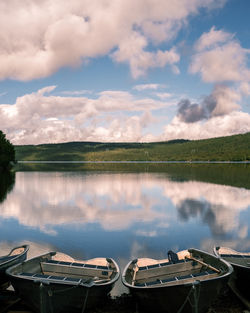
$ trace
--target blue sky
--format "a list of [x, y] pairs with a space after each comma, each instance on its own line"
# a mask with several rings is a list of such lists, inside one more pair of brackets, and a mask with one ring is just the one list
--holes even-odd
[[83, 141], [140, 142], [167, 140], [179, 138], [200, 139], [250, 132], [250, 64], [249, 60], [250, 46], [249, 0], [74, 0], [70, 1], [62, 0], [23, 1], [19, 3], [13, 0], [1, 0], [0, 8], [0, 128], [14, 144], [35, 144], [51, 142]]

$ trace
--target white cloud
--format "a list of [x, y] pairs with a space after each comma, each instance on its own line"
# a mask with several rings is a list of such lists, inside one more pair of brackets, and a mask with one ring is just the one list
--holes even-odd
[[244, 83], [241, 83], [239, 89], [240, 93], [242, 93], [242, 95], [247, 96], [249, 96], [250, 94], [250, 83], [246, 82], [242, 82]]
[[200, 121], [192, 124], [183, 122], [177, 117], [174, 118], [170, 124], [165, 127], [164, 133], [162, 136], [162, 140], [167, 140], [180, 138], [185, 139], [204, 139], [213, 137], [228, 136], [236, 134], [250, 132], [250, 114], [238, 111], [234, 111], [229, 114], [222, 116], [216, 116], [212, 118], [205, 121]]
[[61, 92], [61, 94], [75, 96], [83, 95], [87, 94], [91, 94], [93, 92], [89, 90], [73, 90], [71, 91], [65, 91]]
[[164, 51], [158, 50], [155, 52], [150, 52], [145, 50], [147, 45], [147, 41], [145, 37], [141, 35], [136, 32], [132, 32], [129, 37], [123, 40], [119, 47], [112, 55], [113, 60], [120, 63], [124, 62], [129, 64], [132, 75], [135, 79], [140, 76], [144, 75], [149, 68], [160, 67], [165, 67], [167, 64], [173, 67], [172, 68], [174, 73], [178, 74], [178, 69], [176, 66], [180, 59], [180, 57], [175, 48], [171, 48], [168, 52], [168, 50]]
[[221, 43], [224, 43], [233, 39], [234, 35], [221, 30], [216, 30], [215, 27], [212, 27], [210, 31], [208, 33], [204, 33], [197, 41], [195, 45], [195, 50], [198, 51], [203, 51], [206, 49], [210, 49]]
[[165, 129], [165, 136], [172, 138], [177, 136], [179, 138], [200, 139], [214, 137], [231, 135], [241, 133], [249, 132], [250, 114], [239, 111], [241, 109], [240, 102], [243, 96], [248, 96], [250, 92], [249, 84], [250, 80], [250, 69], [248, 66], [248, 55], [250, 51], [242, 47], [240, 43], [236, 40], [235, 35], [225, 31], [216, 29], [212, 27], [209, 32], [203, 34], [197, 41], [194, 46], [195, 55], [193, 55], [191, 64], [189, 69], [192, 74], [200, 73], [203, 81], [216, 84], [212, 93], [208, 96], [199, 104], [192, 103], [188, 100], [179, 108], [178, 115], [173, 120]]
[[190, 72], [194, 74], [199, 73], [201, 74], [203, 81], [215, 83], [229, 81], [229, 82], [248, 81], [250, 80], [250, 70], [247, 65], [247, 56], [250, 51], [241, 47], [240, 43], [234, 39], [232, 34], [219, 30], [217, 30], [213, 27], [208, 33], [204, 33], [197, 42], [195, 46], [196, 52], [193, 57], [190, 67]]
[[[188, 112], [180, 113], [167, 125], [159, 124], [161, 117], [157, 114], [157, 110], [164, 110], [177, 102], [167, 100], [168, 94], [158, 95], [162, 101], [144, 97], [138, 98], [126, 91], [104, 91], [90, 97], [84, 96], [54, 96], [47, 93], [54, 92], [56, 86], [49, 86], [32, 93], [17, 98], [15, 104], [11, 105], [4, 104], [0, 105], [0, 121], [1, 129], [13, 144], [28, 144], [51, 143], [73, 141], [103, 141], [142, 142], [166, 140], [180, 138], [198, 139], [244, 133], [250, 131], [250, 114], [237, 111], [240, 97], [238, 92], [225, 86], [217, 86], [210, 96], [206, 97], [206, 107], [210, 110], [205, 119], [197, 119], [191, 123], [182, 116]], [[152, 128], [158, 128], [158, 135], [152, 134]]]
[[[78, 66], [89, 59], [109, 54], [116, 50], [112, 55], [114, 60], [129, 63], [133, 76], [137, 77], [144, 74], [146, 70], [152, 67], [162, 67], [168, 64], [173, 65], [173, 70], [177, 71], [175, 64], [179, 59], [177, 52], [171, 49], [167, 51], [146, 51], [148, 43], [152, 41], [156, 44], [163, 42], [168, 42], [176, 36], [178, 32], [187, 22], [189, 15], [198, 14], [201, 8], [213, 9], [224, 5], [225, 0], [150, 0], [146, 2], [142, 0], [135, 1], [131, 0], [89, 0], [83, 1], [79, 0], [65, 1], [43, 0], [39, 1], [33, 0], [28, 1], [2, 0], [0, 4], [0, 79], [11, 78], [21, 80], [29, 80], [49, 76], [60, 68], [67, 66]], [[131, 52], [127, 51], [125, 44], [131, 44], [133, 48]]]
[[122, 91], [102, 91], [95, 99], [86, 97], [66, 97], [45, 95], [55, 90], [55, 86], [50, 86], [41, 89], [36, 92], [17, 98], [16, 103], [12, 105], [0, 105], [0, 122], [1, 128], [13, 144], [34, 144], [50, 142], [81, 141], [133, 141], [142, 140], [143, 134], [143, 130], [150, 124], [155, 122], [155, 119], [150, 112], [167, 106], [166, 102], [158, 101], [148, 98], [135, 99], [130, 93]]
[[156, 93], [156, 96], [161, 99], [163, 100], [168, 98], [172, 97], [172, 94], [170, 93]]
[[170, 19], [168, 20], [167, 18], [167, 20], [160, 23], [157, 23], [153, 21], [147, 20], [142, 24], [142, 28], [145, 35], [153, 40], [153, 42], [157, 44], [162, 42], [166, 40], [168, 41], [173, 39], [177, 34], [181, 28], [185, 25], [185, 20], [176, 20], [174, 21]]
[[241, 99], [239, 93], [226, 86], [221, 85], [217, 85], [212, 93], [212, 97], [214, 98], [216, 102], [215, 106], [211, 112], [211, 116], [218, 116], [225, 115], [240, 108], [239, 104], [238, 103]]
[[222, 116], [230, 113], [240, 108], [238, 103], [241, 97], [238, 91], [228, 87], [224, 85], [217, 85], [209, 96], [204, 97], [200, 104], [195, 103], [191, 103], [190, 99], [181, 99], [178, 104], [178, 108], [177, 117], [184, 122], [188, 123], [192, 123], [211, 118], [217, 116]]
[[42, 96], [47, 93], [50, 93], [55, 90], [57, 86], [48, 86], [46, 87], [45, 87], [37, 91], [39, 92], [35, 93], [40, 96]]
[[151, 90], [156, 90], [161, 88], [165, 88], [166, 86], [162, 84], [139, 84], [141, 85], [137, 85], [132, 88], [136, 90], [138, 91]]

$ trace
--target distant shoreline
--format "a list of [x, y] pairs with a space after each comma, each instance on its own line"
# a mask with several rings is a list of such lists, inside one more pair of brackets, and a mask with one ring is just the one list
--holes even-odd
[[158, 164], [156, 163], [163, 164], [214, 164], [250, 164], [250, 161], [198, 161], [145, 161], [114, 161], [116, 160], [110, 161], [62, 161], [58, 160], [58, 161], [53, 160], [49, 161], [27, 160], [19, 160], [21, 161], [17, 161], [17, 163], [24, 164], [32, 163], [43, 164], [95, 164], [108, 164], [112, 163], [121, 164], [138, 164], [149, 163]]
[[241, 162], [245, 164], [250, 161], [250, 131], [249, 133], [232, 136], [193, 141], [189, 141], [182, 139], [163, 142], [145, 143], [105, 143], [83, 142], [70, 142], [66, 143], [50, 144], [15, 146], [16, 160], [31, 162], [38, 161], [60, 163], [58, 162], [71, 163], [75, 162], [82, 163], [131, 163], [163, 163], [167, 164], [174, 163], [223, 163], [236, 163]]

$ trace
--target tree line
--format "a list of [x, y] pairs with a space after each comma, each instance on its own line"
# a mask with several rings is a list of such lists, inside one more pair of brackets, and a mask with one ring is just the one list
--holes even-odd
[[16, 156], [16, 160], [34, 161], [32, 160], [45, 161], [134, 161], [184, 161], [188, 162], [197, 161], [237, 161], [250, 162], [250, 132], [245, 134], [241, 134], [224, 137], [214, 138], [199, 140], [174, 140], [162, 142], [140, 143], [112, 143], [90, 142], [75, 142], [52, 144], [28, 145], [23, 145], [15, 146]]
[[15, 161], [15, 151], [14, 147], [6, 137], [6, 136], [0, 129], [0, 169], [7, 169], [13, 161], [14, 163]]

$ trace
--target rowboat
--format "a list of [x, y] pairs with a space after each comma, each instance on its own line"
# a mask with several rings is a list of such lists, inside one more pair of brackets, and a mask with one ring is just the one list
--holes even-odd
[[0, 290], [6, 289], [9, 285], [10, 284], [9, 279], [9, 278], [5, 273], [6, 269], [14, 265], [23, 261], [27, 258], [27, 253], [29, 249], [29, 245], [23, 245], [14, 248], [6, 255], [0, 257]]
[[168, 312], [172, 313], [181, 312], [192, 312], [197, 313], [206, 312], [211, 304], [225, 285], [233, 271], [232, 266], [227, 262], [201, 250], [194, 249], [190, 249], [176, 253], [168, 251], [168, 259], [158, 260], [146, 258], [135, 259], [128, 263], [123, 272], [122, 279], [123, 284], [128, 287], [132, 295], [134, 295], [139, 308], [143, 308], [144, 311], [149, 310], [153, 312]]
[[39, 256], [9, 268], [6, 273], [10, 278], [12, 284], [19, 297], [23, 299], [35, 312], [46, 313], [74, 312], [74, 310], [81, 310], [83, 313], [87, 308], [92, 307], [105, 298], [112, 288], [114, 284], [118, 279], [120, 275], [119, 267], [112, 258], [96, 258], [84, 261], [74, 259], [67, 255], [57, 252], [49, 252], [49, 253]]
[[227, 247], [214, 247], [214, 254], [217, 256], [222, 258], [231, 264], [234, 268], [234, 272], [229, 281], [229, 285], [234, 292], [246, 306], [250, 309], [250, 294], [249, 290], [250, 274], [250, 252], [239, 252]]

